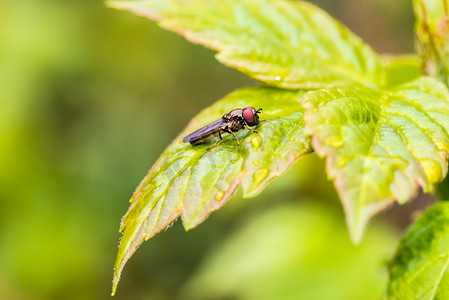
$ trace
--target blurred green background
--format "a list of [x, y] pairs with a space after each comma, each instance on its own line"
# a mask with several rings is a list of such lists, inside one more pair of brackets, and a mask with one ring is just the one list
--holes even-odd
[[[234, 89], [256, 83], [215, 61], [212, 51], [188, 43], [181, 37], [158, 28], [154, 23], [125, 12], [115, 11], [94, 0], [1, 0], [0, 8], [0, 299], [109, 299], [113, 264], [119, 237], [119, 223], [127, 208], [134, 189], [163, 150], [197, 112]], [[386, 263], [396, 245], [398, 234], [408, 222], [410, 212], [428, 202], [428, 198], [399, 209], [395, 208], [374, 220], [361, 246], [350, 245], [341, 208], [332, 185], [326, 180], [323, 161], [312, 155], [298, 163], [282, 178], [274, 181], [260, 196], [252, 199], [242, 199], [239, 193], [223, 208], [194, 230], [185, 233], [180, 222], [143, 245], [126, 266], [115, 299], [377, 299], [382, 295], [386, 278]], [[322, 0], [313, 2], [331, 13], [383, 54], [413, 52], [413, 15], [410, 1], [369, 0]]]

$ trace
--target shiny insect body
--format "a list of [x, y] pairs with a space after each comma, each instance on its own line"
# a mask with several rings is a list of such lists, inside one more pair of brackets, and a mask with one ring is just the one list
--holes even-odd
[[232, 134], [237, 142], [238, 146], [241, 146], [238, 139], [234, 132], [237, 132], [245, 128], [249, 129], [252, 132], [258, 133], [250, 128], [260, 123], [258, 114], [263, 109], [259, 108], [258, 110], [252, 107], [247, 107], [242, 109], [238, 108], [233, 110], [228, 113], [223, 115], [220, 119], [201, 128], [183, 138], [183, 142], [188, 142], [193, 145], [204, 143], [218, 136], [220, 138], [210, 147], [207, 150], [214, 148], [222, 139], [221, 133], [226, 132]]

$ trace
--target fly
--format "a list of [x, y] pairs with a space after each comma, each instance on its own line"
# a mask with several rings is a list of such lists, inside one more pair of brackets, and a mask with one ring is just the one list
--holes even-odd
[[258, 132], [249, 128], [255, 126], [260, 123], [258, 114], [263, 108], [256, 109], [252, 107], [247, 107], [242, 109], [238, 108], [233, 110], [228, 113], [223, 115], [220, 119], [201, 128], [183, 138], [183, 142], [188, 142], [193, 145], [200, 144], [209, 141], [209, 140], [218, 136], [219, 138], [212, 146], [207, 149], [207, 151], [215, 147], [222, 139], [221, 133], [226, 132], [233, 135], [237, 142], [238, 146], [241, 146], [238, 139], [234, 132], [237, 132], [245, 128], [255, 133]]

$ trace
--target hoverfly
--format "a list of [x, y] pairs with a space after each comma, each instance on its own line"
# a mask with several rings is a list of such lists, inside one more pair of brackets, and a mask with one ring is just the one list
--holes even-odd
[[258, 132], [248, 127], [256, 126], [260, 123], [258, 114], [263, 108], [256, 109], [252, 107], [247, 107], [242, 109], [238, 108], [233, 110], [228, 113], [223, 115], [220, 119], [201, 128], [183, 138], [183, 142], [187, 143], [188, 142], [193, 145], [201, 144], [208, 141], [213, 138], [218, 136], [219, 138], [212, 146], [207, 149], [208, 151], [218, 145], [218, 144], [222, 139], [221, 133], [226, 132], [233, 135], [237, 142], [238, 146], [241, 146], [238, 139], [234, 132], [237, 132], [244, 128], [248, 129], [252, 132], [256, 133]]

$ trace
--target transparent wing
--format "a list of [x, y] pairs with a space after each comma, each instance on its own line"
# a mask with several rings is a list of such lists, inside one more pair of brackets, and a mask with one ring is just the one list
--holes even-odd
[[226, 122], [221, 119], [220, 119], [201, 128], [183, 138], [183, 142], [194, 144], [199, 144], [209, 140], [217, 136], [220, 130], [226, 123]]

